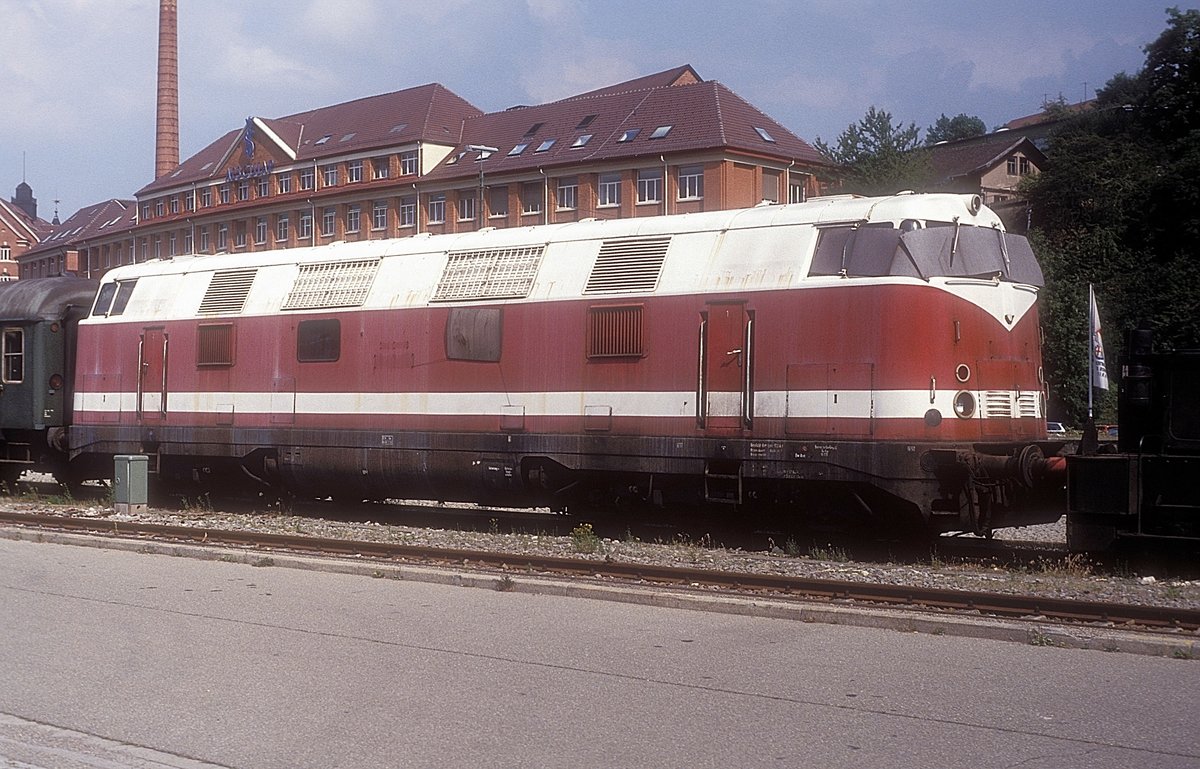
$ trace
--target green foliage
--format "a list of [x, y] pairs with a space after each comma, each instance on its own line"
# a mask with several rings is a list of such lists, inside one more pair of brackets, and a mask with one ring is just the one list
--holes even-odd
[[[1200, 238], [1200, 51], [1200, 12], [1169, 12], [1169, 29], [1147, 48], [1147, 66], [1136, 76], [1116, 75], [1098, 95], [1096, 109], [1068, 119], [1051, 140], [1049, 166], [1025, 187], [1032, 206], [1033, 236], [1047, 280], [1040, 307], [1046, 336], [1043, 358], [1051, 396], [1050, 414], [1078, 424], [1086, 415], [1087, 349], [1086, 286], [1094, 283], [1105, 330], [1105, 350], [1114, 378], [1126, 331], [1144, 324], [1154, 329], [1160, 350], [1200, 346], [1200, 262], [1194, 253]], [[1116, 417], [1110, 390], [1096, 415], [1103, 422]]]
[[600, 545], [600, 538], [594, 531], [592, 525], [588, 523], [581, 523], [572, 529], [570, 534], [573, 548], [575, 552], [583, 554], [591, 554], [596, 553]]
[[863, 119], [851, 125], [838, 137], [835, 145], [831, 146], [819, 138], [813, 143], [817, 150], [830, 160], [841, 167], [841, 181], [844, 191], [869, 195], [892, 194], [903, 189], [917, 189], [925, 187], [931, 175], [928, 160], [923, 153], [914, 151], [919, 147], [919, 130], [913, 122], [907, 126], [895, 125], [891, 114], [871, 106]]
[[952, 118], [948, 117], [943, 112], [934, 125], [927, 128], [924, 146], [931, 146], [943, 141], [956, 141], [983, 135], [987, 133], [986, 124], [978, 116], [969, 116], [964, 113], [960, 113]]

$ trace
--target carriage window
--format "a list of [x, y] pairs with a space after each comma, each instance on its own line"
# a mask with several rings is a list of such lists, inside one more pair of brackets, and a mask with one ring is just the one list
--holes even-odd
[[233, 324], [228, 324], [199, 325], [198, 330], [197, 365], [204, 367], [229, 366], [233, 365]]
[[23, 329], [5, 329], [3, 333], [3, 381], [7, 383], [18, 383], [23, 381]]
[[297, 360], [301, 362], [326, 362], [337, 361], [340, 356], [340, 322], [337, 318], [300, 321], [297, 331]]
[[117, 285], [114, 281], [103, 285], [100, 288], [92, 314], [94, 316], [102, 316], [107, 314], [116, 291]]
[[644, 355], [642, 332], [642, 305], [631, 306], [595, 306], [588, 309], [587, 354], [589, 358], [632, 357]]

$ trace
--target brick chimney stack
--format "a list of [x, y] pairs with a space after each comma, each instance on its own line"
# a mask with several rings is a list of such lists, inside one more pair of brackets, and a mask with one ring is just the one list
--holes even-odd
[[177, 13], [177, 0], [160, 0], [156, 133], [155, 178], [159, 178], [175, 169], [179, 164], [178, 72]]

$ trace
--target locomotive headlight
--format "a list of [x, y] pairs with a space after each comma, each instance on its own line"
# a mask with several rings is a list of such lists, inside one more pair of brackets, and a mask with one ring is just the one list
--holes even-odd
[[58, 374], [54, 374], [49, 378], [48, 385], [50, 390], [56, 391], [62, 388], [63, 384], [63, 377]]
[[969, 392], [964, 390], [957, 393], [953, 403], [955, 413], [958, 417], [966, 419], [971, 417], [975, 414], [976, 404], [974, 396]]

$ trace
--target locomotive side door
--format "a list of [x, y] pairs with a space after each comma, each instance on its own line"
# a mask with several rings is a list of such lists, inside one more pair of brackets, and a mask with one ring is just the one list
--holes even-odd
[[701, 322], [698, 406], [698, 422], [709, 433], [727, 434], [732, 431], [739, 431], [750, 426], [753, 405], [752, 368], [753, 318], [742, 302], [714, 302], [709, 304]]
[[158, 421], [166, 417], [167, 405], [167, 364], [168, 336], [162, 327], [144, 329], [139, 341], [139, 367], [137, 401], [138, 418], [143, 421]]

